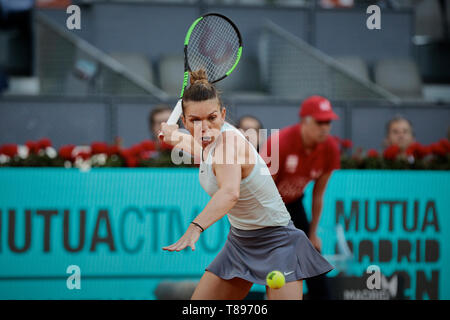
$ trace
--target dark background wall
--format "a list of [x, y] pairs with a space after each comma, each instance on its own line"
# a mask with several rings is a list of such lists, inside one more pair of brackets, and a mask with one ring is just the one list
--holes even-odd
[[[367, 15], [364, 8], [357, 8], [349, 10], [318, 10], [290, 7], [221, 6], [205, 6], [177, 4], [167, 5], [147, 3], [104, 3], [82, 6], [82, 29], [74, 32], [106, 52], [117, 51], [128, 51], [145, 52], [155, 63], [162, 54], [182, 53], [182, 45], [187, 27], [203, 12], [220, 12], [232, 18], [242, 32], [245, 48], [244, 54], [256, 55], [257, 41], [262, 27], [268, 18], [286, 30], [318, 47], [326, 53], [333, 56], [350, 55], [358, 55], [370, 61], [388, 57], [412, 57], [411, 37], [414, 33], [414, 13], [410, 10], [393, 11], [388, 9], [383, 9], [382, 20], [382, 30], [367, 30], [366, 25]], [[65, 28], [66, 12], [59, 10], [41, 9], [40, 11]]]
[[[167, 54], [181, 54], [183, 41], [187, 26], [204, 11], [220, 12], [231, 17], [241, 30], [244, 40], [244, 55], [256, 57], [258, 40], [264, 22], [269, 19], [295, 35], [307, 41], [332, 56], [359, 55], [369, 62], [388, 57], [412, 57], [411, 37], [414, 33], [414, 15], [412, 11], [391, 11], [383, 9], [382, 31], [369, 31], [366, 27], [366, 17], [365, 8], [346, 10], [316, 10], [280, 7], [220, 6], [203, 7], [185, 4], [131, 4], [102, 2], [94, 5], [82, 6], [82, 29], [73, 32], [105, 52], [142, 52], [156, 65], [161, 56]], [[2, 97], [0, 101], [0, 143], [21, 143], [46, 136], [52, 139], [55, 146], [71, 143], [76, 144], [87, 144], [98, 140], [112, 142], [115, 136], [121, 136], [126, 147], [150, 137], [147, 125], [148, 112], [159, 102], [145, 98], [120, 98], [22, 97]], [[332, 133], [338, 136], [353, 139], [355, 146], [380, 149], [382, 143], [386, 121], [396, 114], [401, 114], [413, 121], [418, 141], [428, 144], [447, 135], [450, 116], [450, 105], [424, 104], [392, 106], [375, 104], [371, 102], [355, 102], [333, 101], [334, 106], [341, 119], [333, 124]], [[280, 101], [269, 97], [256, 100], [230, 99], [226, 98], [231, 122], [246, 114], [253, 114], [261, 120], [266, 128], [280, 128], [297, 122], [299, 101]], [[65, 29], [67, 15], [64, 10], [38, 10]]]
[[[124, 146], [128, 147], [150, 137], [147, 121], [149, 113], [159, 102], [143, 98], [124, 98], [116, 99], [51, 97], [33, 98], [11, 97], [0, 100], [0, 144], [9, 143], [23, 144], [27, 141], [44, 137], [50, 138], [56, 147], [66, 144], [89, 144], [94, 141], [112, 142], [116, 136], [122, 137]], [[333, 122], [332, 133], [342, 138], [351, 138], [356, 147], [381, 149], [384, 136], [385, 124], [389, 119], [398, 114], [405, 116], [412, 121], [418, 142], [429, 144], [447, 136], [450, 116], [450, 105], [431, 105], [431, 104], [392, 106], [375, 104], [371, 102], [353, 102], [331, 101], [340, 120]], [[299, 101], [278, 101], [268, 98], [263, 100], [251, 102], [239, 100], [225, 99], [229, 121], [233, 123], [241, 116], [251, 114], [261, 119], [266, 129], [279, 129], [297, 122]]]

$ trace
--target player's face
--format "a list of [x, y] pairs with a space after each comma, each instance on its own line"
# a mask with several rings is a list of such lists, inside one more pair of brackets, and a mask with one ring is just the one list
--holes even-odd
[[404, 120], [399, 120], [391, 123], [388, 134], [387, 140], [389, 145], [395, 145], [399, 146], [403, 150], [407, 149], [410, 144], [414, 142], [414, 138], [413, 136], [412, 129], [408, 122]]
[[330, 132], [331, 128], [331, 121], [318, 121], [312, 118], [311, 118], [309, 122], [308, 120], [306, 124], [307, 128], [307, 131], [310, 138], [317, 143], [319, 143], [324, 142], [327, 138]]
[[226, 112], [225, 108], [220, 109], [220, 105], [218, 99], [211, 99], [199, 102], [189, 101], [184, 103], [184, 115], [182, 118], [184, 126], [197, 141], [204, 147], [211, 143], [219, 136], [221, 128], [225, 120]]

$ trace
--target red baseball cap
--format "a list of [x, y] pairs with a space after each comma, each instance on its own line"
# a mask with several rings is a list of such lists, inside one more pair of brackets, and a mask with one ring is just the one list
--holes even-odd
[[329, 100], [323, 97], [319, 96], [311, 96], [303, 101], [299, 113], [300, 117], [312, 116], [315, 120], [320, 121], [328, 121], [335, 120], [339, 119], [339, 116], [333, 112], [331, 104]]

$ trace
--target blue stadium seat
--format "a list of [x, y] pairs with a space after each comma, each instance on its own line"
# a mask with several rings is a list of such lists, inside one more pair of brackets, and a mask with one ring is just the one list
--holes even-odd
[[129, 71], [133, 72], [134, 74], [139, 76], [151, 83], [154, 83], [154, 78], [152, 65], [149, 59], [144, 54], [136, 53], [118, 52], [109, 53], [112, 57], [129, 69]]
[[175, 96], [179, 96], [182, 84], [184, 68], [184, 59], [183, 55], [171, 54], [167, 55], [164, 55], [160, 58], [159, 63], [159, 80], [160, 88], [164, 91], [170, 95]]
[[364, 60], [360, 57], [356, 56], [341, 56], [335, 58], [341, 65], [345, 67], [345, 69], [353, 74], [359, 78], [363, 80], [368, 81], [370, 80], [369, 74], [369, 70], [368, 66]]
[[407, 58], [393, 58], [391, 59], [385, 59], [377, 62], [374, 67], [374, 74], [375, 82], [383, 88], [400, 97], [406, 99], [419, 99], [423, 97], [422, 90], [422, 80], [420, 76], [418, 68], [415, 62]]

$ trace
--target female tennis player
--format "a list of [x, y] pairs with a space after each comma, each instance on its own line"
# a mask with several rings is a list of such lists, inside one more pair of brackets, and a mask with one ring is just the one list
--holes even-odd
[[225, 121], [226, 111], [214, 86], [208, 82], [205, 72], [201, 70], [190, 74], [190, 85], [186, 90], [182, 99], [182, 122], [191, 135], [180, 132], [177, 125], [162, 124], [161, 129], [164, 136], [164, 141], [197, 157], [201, 158], [199, 178], [202, 186], [211, 198], [206, 206], [190, 225], [184, 235], [175, 243], [162, 249], [170, 251], [179, 251], [189, 247], [195, 251], [195, 244], [203, 231], [227, 214], [231, 226], [225, 245], [217, 256], [207, 268], [193, 294], [192, 299], [244, 299], [254, 283], [266, 285], [266, 276], [270, 271], [279, 270], [285, 274], [286, 284], [280, 289], [266, 288], [268, 299], [302, 299], [303, 285], [302, 280], [329, 272], [333, 268], [312, 245], [303, 231], [295, 228], [266, 165], [255, 149], [236, 128]]

